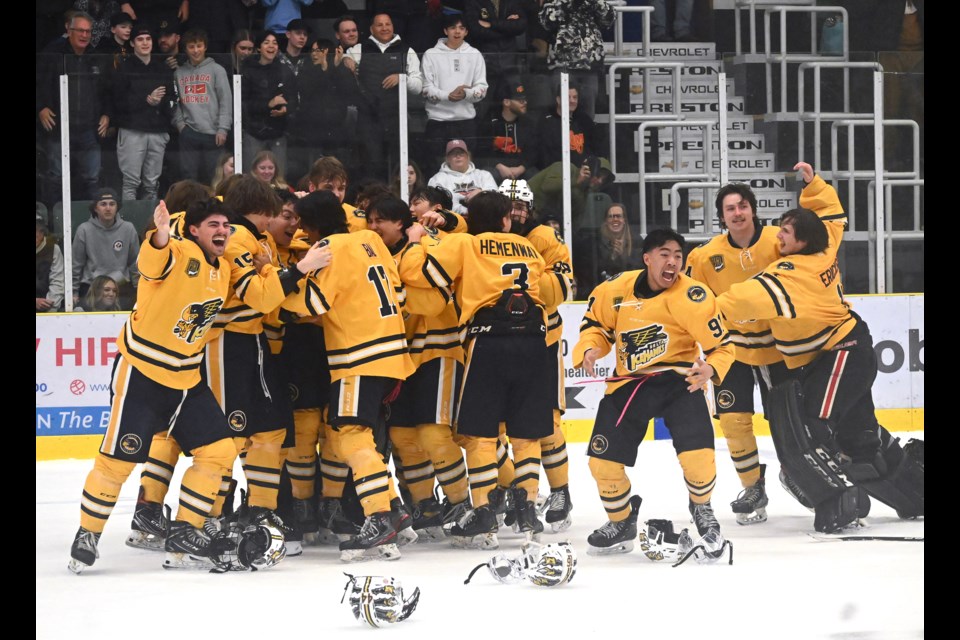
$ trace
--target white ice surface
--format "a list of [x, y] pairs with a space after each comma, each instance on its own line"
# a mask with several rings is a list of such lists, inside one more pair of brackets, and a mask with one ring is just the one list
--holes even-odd
[[[612, 637], [639, 638], [768, 638], [895, 639], [924, 637], [924, 542], [820, 542], [809, 537], [814, 517], [781, 490], [771, 438], [760, 437], [761, 459], [772, 463], [768, 476], [769, 522], [738, 527], [728, 504], [741, 490], [722, 438], [717, 441], [718, 482], [712, 501], [725, 536], [735, 544], [734, 564], [704, 566], [690, 562], [677, 568], [647, 560], [637, 545], [633, 553], [599, 558], [587, 555], [586, 536], [606, 520], [589, 471], [583, 442], [569, 445], [574, 524], [566, 533], [544, 535], [545, 540], [570, 540], [579, 554], [576, 578], [566, 586], [550, 589], [527, 584], [499, 585], [482, 569], [468, 586], [462, 583], [471, 569], [496, 552], [456, 550], [439, 543], [403, 547], [401, 560], [342, 564], [334, 547], [306, 547], [303, 557], [289, 558], [269, 571], [218, 575], [161, 569], [162, 555], [124, 546], [136, 497], [139, 468], [130, 476], [100, 543], [101, 558], [80, 576], [68, 572], [69, 548], [79, 523], [79, 497], [92, 460], [38, 462], [36, 502], [36, 635], [37, 639], [162, 640], [273, 638], [280, 640], [348, 638], [379, 634], [393, 638], [461, 640], [499, 636], [512, 639]], [[639, 519], [668, 518], [679, 528], [688, 527], [687, 496], [679, 464], [669, 441], [646, 441], [641, 446], [636, 468], [628, 469], [635, 493], [644, 497]], [[341, 601], [346, 571], [360, 575], [389, 575], [400, 579], [408, 591], [419, 585], [423, 596], [410, 620], [381, 630], [362, 626]], [[924, 521], [899, 521], [893, 510], [875, 501], [864, 534], [923, 537]], [[520, 554], [520, 537], [501, 529], [501, 551], [511, 556]], [[167, 502], [173, 506], [184, 464], [180, 463]]]

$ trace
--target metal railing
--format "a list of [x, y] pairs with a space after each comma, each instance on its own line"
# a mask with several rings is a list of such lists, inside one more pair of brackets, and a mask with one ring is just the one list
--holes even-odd
[[[883, 257], [879, 261], [868, 260], [868, 268], [869, 286], [871, 292], [886, 292], [886, 287], [880, 284], [893, 283], [893, 240], [924, 240], [924, 233], [920, 226], [919, 215], [915, 215], [915, 231], [894, 231], [892, 227], [892, 216], [885, 215], [885, 227], [883, 232], [885, 251], [877, 251], [877, 236], [875, 220], [876, 216], [874, 200], [869, 196], [876, 190], [876, 181], [872, 180], [867, 183], [868, 195], [868, 254], [875, 252]], [[883, 181], [884, 191], [884, 208], [888, 213], [892, 208], [892, 186], [914, 186], [915, 197], [919, 197], [918, 189], [924, 186], [924, 179], [894, 179]], [[878, 277], [878, 269], [883, 271], [885, 279], [881, 281]]]
[[[712, 189], [719, 189], [723, 183], [719, 181], [699, 181], [695, 182], [677, 182], [670, 187], [670, 212], [671, 228], [677, 229], [678, 221], [679, 189], [701, 188], [705, 190], [704, 202], [709, 202]], [[716, 235], [713, 231], [713, 217], [704, 213], [704, 234], [694, 234], [690, 233], [684, 234], [685, 242], [696, 243], [709, 241]]]
[[[742, 55], [742, 42], [741, 9], [746, 8], [748, 11], [750, 29], [749, 31], [750, 53], [756, 55], [756, 8], [767, 10], [772, 7], [776, 7], [785, 6], [783, 0], [779, 1], [773, 0], [736, 0], [734, 5], [735, 15], [735, 52], [737, 56]], [[815, 5], [816, 0], [799, 0], [806, 5]]]
[[[611, 63], [648, 58], [648, 45], [651, 41], [650, 33], [651, 15], [654, 9], [652, 6], [627, 6], [624, 0], [611, 0], [607, 3], [610, 4], [616, 13], [616, 17], [614, 25], [614, 55], [605, 57], [606, 62]], [[623, 13], [643, 13], [642, 37], [643, 53], [632, 56], [623, 52]]]

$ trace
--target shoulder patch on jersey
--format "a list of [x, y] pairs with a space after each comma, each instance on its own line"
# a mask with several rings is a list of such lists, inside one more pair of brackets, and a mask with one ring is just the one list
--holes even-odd
[[200, 261], [195, 258], [190, 258], [187, 263], [185, 270], [186, 275], [189, 277], [195, 277], [199, 274], [200, 270]]
[[706, 290], [702, 287], [698, 285], [690, 287], [687, 292], [687, 297], [692, 301], [698, 303], [703, 301], [707, 298]]
[[784, 261], [778, 263], [776, 267], [778, 269], [788, 271], [796, 269], [793, 263], [788, 261]]
[[556, 238], [558, 242], [563, 243], [564, 241], [562, 236], [561, 235], [559, 230], [554, 228], [553, 230]]
[[365, 219], [366, 219], [366, 215], [365, 210], [361, 209], [355, 209], [353, 213], [354, 216], [358, 218]]
[[722, 271], [725, 267], [724, 256], [721, 254], [717, 254], [715, 255], [711, 255], [709, 259], [715, 271], [718, 272]]
[[320, 239], [318, 246], [322, 248], [323, 247], [327, 246], [331, 243], [330, 242], [329, 238], [325, 238], [321, 240]]

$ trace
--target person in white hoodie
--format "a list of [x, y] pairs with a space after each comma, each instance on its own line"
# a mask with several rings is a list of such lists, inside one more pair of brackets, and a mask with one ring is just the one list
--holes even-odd
[[422, 94], [426, 101], [425, 108], [428, 119], [426, 124], [424, 152], [430, 156], [422, 158], [424, 166], [430, 166], [442, 155], [446, 140], [455, 139], [476, 140], [476, 111], [474, 105], [485, 98], [488, 88], [485, 62], [481, 52], [465, 41], [468, 31], [462, 14], [444, 16], [444, 32], [447, 37], [438, 40], [436, 46], [426, 51], [422, 61], [423, 84]]
[[430, 178], [427, 186], [442, 186], [453, 194], [453, 211], [463, 215], [467, 215], [467, 203], [478, 193], [488, 190], [497, 190], [497, 184], [492, 175], [488, 171], [476, 168], [472, 160], [466, 143], [460, 139], [449, 140], [446, 146], [445, 162], [441, 166], [440, 171]]

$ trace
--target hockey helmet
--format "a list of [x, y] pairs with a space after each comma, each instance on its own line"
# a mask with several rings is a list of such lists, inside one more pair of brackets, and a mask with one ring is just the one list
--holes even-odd
[[216, 566], [215, 572], [240, 571], [254, 571], [268, 569], [279, 563], [287, 555], [282, 532], [271, 523], [264, 521], [245, 527], [236, 521], [223, 524], [224, 528], [213, 537], [213, 545], [216, 551], [210, 558]]
[[553, 587], [562, 585], [571, 581], [576, 573], [577, 561], [576, 554], [570, 542], [549, 543], [535, 549], [524, 558], [524, 575], [532, 583], [539, 586]]
[[470, 573], [464, 584], [468, 584], [478, 570], [486, 567], [493, 578], [499, 582], [506, 584], [515, 583], [521, 581], [524, 577], [520, 559], [510, 559], [504, 554], [500, 553], [493, 557], [486, 563], [477, 565]]
[[[681, 539], [685, 536], [685, 540], [689, 542], [689, 536], [685, 528], [680, 534], [675, 533], [672, 521], [663, 519], [652, 519], [645, 522], [646, 529], [641, 529], [638, 535], [641, 549], [649, 560], [656, 561], [665, 561], [672, 562], [684, 553], [680, 548]], [[685, 550], [689, 550], [690, 546]]]
[[498, 192], [514, 201], [522, 201], [532, 208], [534, 196], [532, 191], [529, 187], [527, 181], [523, 179], [505, 179], [498, 188]]

